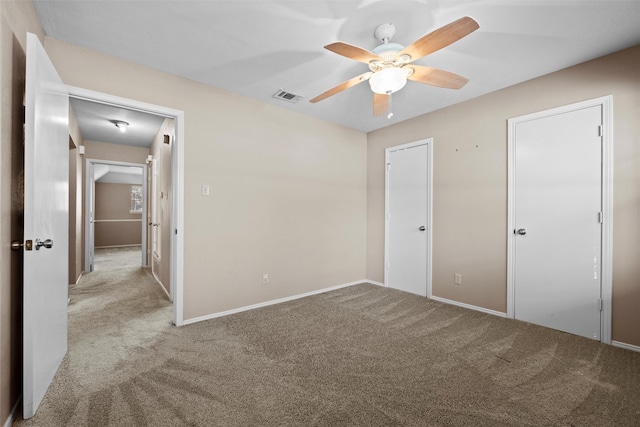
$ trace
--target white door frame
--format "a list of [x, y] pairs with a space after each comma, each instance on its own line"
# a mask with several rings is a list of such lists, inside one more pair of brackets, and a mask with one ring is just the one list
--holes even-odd
[[175, 129], [175, 139], [172, 145], [172, 172], [172, 183], [171, 187], [172, 199], [171, 232], [170, 256], [171, 262], [170, 293], [173, 297], [173, 323], [177, 326], [184, 325], [183, 310], [184, 249], [184, 132], [185, 124], [183, 111], [107, 94], [71, 86], [67, 86], [70, 96], [76, 98], [90, 101], [158, 115], [174, 119]]
[[95, 227], [91, 222], [88, 213], [90, 207], [89, 202], [93, 203], [92, 210], [95, 216], [95, 187], [94, 183], [95, 177], [92, 173], [93, 167], [98, 164], [142, 168], [142, 174], [143, 200], [142, 221], [141, 262], [142, 267], [147, 265], [147, 222], [146, 218], [147, 212], [147, 204], [148, 186], [147, 182], [148, 168], [145, 164], [86, 158], [85, 163], [85, 201], [86, 199], [84, 214], [85, 230], [93, 229], [90, 233], [85, 231], [85, 262], [84, 271], [87, 272], [91, 271], [89, 251], [90, 252], [93, 244], [94, 246], [96, 241], [91, 241], [91, 234], [95, 235], [94, 231]]
[[602, 236], [601, 297], [602, 301], [601, 322], [601, 342], [611, 345], [612, 289], [612, 263], [613, 209], [613, 99], [610, 95], [513, 118], [508, 120], [508, 208], [507, 241], [508, 260], [507, 271], [507, 318], [515, 318], [515, 237], [514, 233], [515, 221], [515, 160], [516, 124], [595, 106], [602, 106], [602, 205], [603, 217]]
[[388, 275], [389, 249], [389, 171], [390, 153], [397, 150], [411, 148], [423, 145], [427, 145], [428, 159], [427, 169], [428, 179], [427, 212], [427, 217], [425, 221], [427, 228], [427, 258], [426, 262], [427, 272], [427, 298], [432, 298], [432, 215], [433, 175], [433, 138], [424, 139], [391, 147], [385, 149], [385, 226], [384, 261], [384, 285], [388, 288]]

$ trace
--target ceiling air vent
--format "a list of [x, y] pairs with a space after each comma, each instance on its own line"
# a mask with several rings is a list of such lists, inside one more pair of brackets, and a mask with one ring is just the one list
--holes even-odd
[[296, 103], [303, 98], [303, 96], [294, 94], [281, 89], [280, 88], [273, 96], [273, 98], [281, 99], [292, 103]]

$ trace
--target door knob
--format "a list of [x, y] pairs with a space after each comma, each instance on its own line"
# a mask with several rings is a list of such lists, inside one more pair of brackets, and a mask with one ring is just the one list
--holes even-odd
[[11, 250], [19, 250], [23, 248], [24, 246], [24, 244], [20, 241], [12, 241], [11, 244]]
[[52, 248], [53, 244], [53, 243], [52, 239], [47, 239], [43, 241], [39, 240], [41, 239], [36, 239], [36, 250], [38, 250], [42, 247], [48, 248]]
[[420, 226], [419, 229], [421, 231], [425, 231], [426, 229], [426, 227], [424, 226]]
[[522, 228], [520, 229], [518, 229], [517, 232], [518, 235], [526, 235], [526, 229]]

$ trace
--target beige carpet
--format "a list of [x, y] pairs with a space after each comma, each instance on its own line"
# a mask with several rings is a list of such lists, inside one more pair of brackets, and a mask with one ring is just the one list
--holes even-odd
[[142, 265], [141, 252], [141, 246], [132, 246], [130, 247], [104, 248], [96, 248], [94, 251], [94, 271], [109, 270], [126, 267], [137, 267]]
[[277, 426], [341, 425], [394, 426], [638, 426], [640, 422], [640, 354], [543, 328], [435, 302], [405, 293], [366, 284], [179, 328], [170, 325], [171, 306], [148, 272], [139, 268], [123, 268], [109, 272], [98, 271], [85, 276], [71, 291], [69, 351], [35, 418], [13, 424], [19, 426]]

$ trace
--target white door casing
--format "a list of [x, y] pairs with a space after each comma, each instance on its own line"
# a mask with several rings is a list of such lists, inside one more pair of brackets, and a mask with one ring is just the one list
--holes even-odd
[[[23, 415], [25, 419], [32, 417], [40, 404], [67, 350], [68, 248], [69, 147], [68, 108], [68, 93], [36, 35], [27, 33], [27, 48], [25, 111], [24, 230], [25, 236], [24, 261], [23, 390]], [[51, 245], [40, 246], [38, 242], [51, 240]]]
[[388, 148], [385, 153], [385, 286], [424, 296], [431, 296], [431, 196], [432, 181], [431, 177], [432, 163], [432, 138]]
[[[160, 283], [161, 272], [159, 270], [162, 260], [161, 249], [161, 223], [162, 225], [160, 207], [162, 206], [162, 202], [160, 199], [160, 172], [161, 158], [157, 155], [155, 155], [152, 160], [151, 189], [152, 196], [151, 203], [151, 209], [152, 225], [151, 229], [152, 237], [152, 256], [151, 265], [152, 273]], [[162, 150], [159, 150], [159, 155], [162, 156]]]
[[142, 172], [143, 201], [141, 219], [141, 267], [147, 266], [147, 226], [146, 217], [148, 208], [146, 203], [148, 190], [147, 175], [148, 173], [146, 164], [108, 160], [87, 158], [85, 161], [85, 198], [86, 202], [85, 207], [85, 261], [85, 272], [90, 272], [94, 270], [95, 238], [95, 198], [96, 166], [105, 165], [132, 167], [140, 168]]
[[184, 137], [185, 119], [183, 111], [116, 96], [72, 86], [67, 86], [70, 95], [77, 98], [145, 112], [175, 119], [174, 124], [175, 138], [172, 144], [171, 157], [172, 167], [171, 186], [171, 208], [172, 212], [170, 225], [171, 229], [170, 256], [170, 286], [173, 303], [173, 321], [176, 326], [184, 325], [183, 303], [184, 255]]
[[94, 271], [95, 239], [95, 226], [94, 222], [95, 218], [95, 184], [94, 163], [87, 161], [85, 170], [86, 174], [85, 179], [85, 231], [85, 264], [84, 271], [88, 273]]
[[509, 165], [508, 316], [518, 319], [610, 343], [611, 259], [610, 242], [611, 220], [611, 155], [610, 133], [606, 131], [610, 124], [610, 96], [516, 118], [509, 120]]

